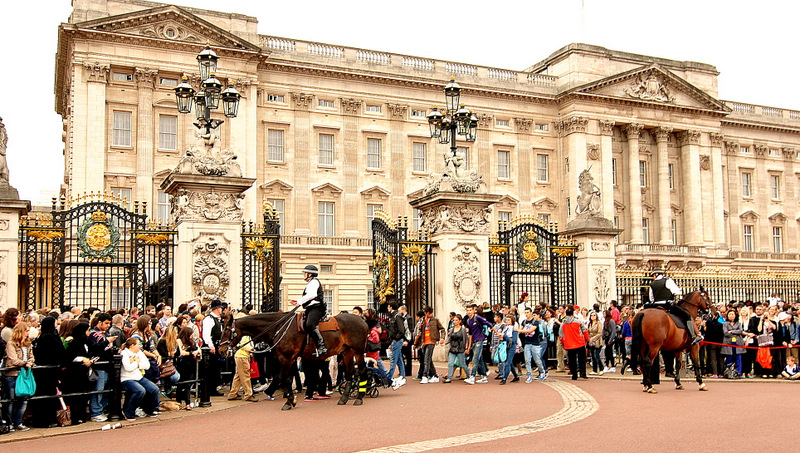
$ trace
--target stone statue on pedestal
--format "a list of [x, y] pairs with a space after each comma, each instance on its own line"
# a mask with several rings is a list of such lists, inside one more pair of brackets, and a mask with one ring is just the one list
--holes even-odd
[[593, 183], [593, 178], [589, 169], [585, 169], [580, 173], [578, 184], [580, 193], [577, 197], [577, 204], [575, 210], [576, 214], [575, 218], [568, 223], [567, 228], [569, 230], [575, 228], [613, 228], [613, 222], [602, 215], [601, 208], [601, 193], [597, 185]]
[[18, 191], [10, 185], [9, 178], [9, 170], [6, 156], [8, 139], [8, 135], [4, 124], [2, 121], [2, 117], [0, 117], [0, 199], [9, 199], [18, 200], [19, 198]]
[[476, 193], [484, 183], [482, 176], [477, 172], [473, 170], [465, 170], [462, 168], [464, 164], [464, 158], [457, 153], [447, 152], [444, 155], [445, 166], [441, 175], [436, 174], [432, 174], [423, 190], [424, 194], [428, 195], [442, 191], [469, 193]]
[[220, 141], [215, 129], [199, 123], [193, 123], [197, 128], [196, 134], [197, 138], [195, 143], [184, 155], [179, 162], [174, 171], [180, 174], [198, 174], [210, 176], [242, 177], [242, 172], [235, 153], [229, 149], [220, 150]]

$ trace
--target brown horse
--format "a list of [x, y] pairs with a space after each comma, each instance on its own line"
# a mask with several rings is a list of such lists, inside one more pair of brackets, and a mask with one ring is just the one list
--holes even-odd
[[265, 342], [278, 360], [281, 366], [279, 378], [284, 390], [285, 404], [281, 410], [289, 410], [296, 406], [296, 397], [292, 391], [291, 374], [292, 366], [298, 358], [315, 359], [323, 359], [329, 356], [343, 355], [346, 372], [346, 388], [337, 404], [342, 405], [347, 403], [352, 387], [356, 366], [359, 372], [359, 391], [354, 405], [362, 405], [367, 382], [364, 356], [368, 332], [367, 324], [361, 317], [346, 312], [335, 316], [339, 326], [339, 330], [322, 332], [329, 353], [319, 358], [311, 355], [316, 349], [313, 341], [308, 341], [306, 333], [298, 331], [297, 314], [293, 311], [285, 313], [264, 313], [244, 317], [234, 320], [229, 314], [225, 319], [221, 341], [220, 351], [224, 354], [234, 351], [241, 337], [247, 335], [255, 342]]
[[[691, 345], [688, 334], [685, 329], [678, 328], [675, 323], [666, 311], [654, 307], [640, 311], [635, 317], [633, 323], [633, 333], [632, 352], [639, 355], [640, 362], [642, 369], [644, 392], [651, 393], [657, 393], [653, 386], [652, 374], [659, 371], [651, 369], [659, 352], [670, 353], [678, 360], [674, 371], [676, 388], [681, 391], [683, 387], [680, 381], [680, 352], [689, 349], [697, 383], [700, 391], [707, 391], [706, 385], [702, 382], [702, 375], [699, 364], [699, 345]], [[691, 293], [677, 304], [691, 315], [689, 322], [693, 322], [700, 310], [707, 310], [710, 303], [708, 295], [702, 287]]]

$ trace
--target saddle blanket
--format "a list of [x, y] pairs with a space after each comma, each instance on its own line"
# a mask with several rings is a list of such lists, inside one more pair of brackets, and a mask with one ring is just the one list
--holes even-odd
[[[336, 331], [340, 329], [338, 323], [337, 318], [326, 315], [320, 322], [318, 325], [320, 332], [329, 331]], [[303, 314], [301, 313], [297, 315], [297, 326], [299, 331], [304, 332], [303, 324]]]

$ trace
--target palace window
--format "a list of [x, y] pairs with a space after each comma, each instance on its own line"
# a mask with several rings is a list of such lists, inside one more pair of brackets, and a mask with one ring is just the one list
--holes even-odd
[[616, 158], [612, 158], [611, 164], [612, 178], [612, 184], [613, 186], [617, 186], [617, 160]]
[[677, 223], [675, 219], [670, 219], [671, 237], [672, 243], [673, 245], [677, 245]]
[[538, 131], [548, 131], [549, 129], [549, 125], [547, 124], [536, 124], [535, 126], [535, 130]]
[[426, 172], [427, 150], [427, 145], [424, 143], [412, 143], [413, 161], [413, 166], [412, 170], [415, 172]]
[[318, 101], [318, 105], [319, 107], [328, 108], [334, 108], [335, 106], [334, 101], [330, 100], [320, 99]]
[[284, 234], [284, 212], [285, 214], [284, 205], [285, 201], [282, 199], [267, 199], [267, 203], [274, 209], [277, 214], [280, 227], [279, 233]]
[[366, 107], [365, 111], [368, 113], [381, 113], [382, 110], [380, 105], [366, 105]]
[[335, 236], [334, 219], [335, 206], [333, 202], [319, 202], [318, 207], [318, 236]]
[[161, 85], [174, 87], [178, 85], [178, 80], [174, 78], [169, 78], [161, 77], [160, 79], [160, 83]]
[[644, 244], [649, 244], [650, 242], [649, 229], [649, 219], [647, 218], [643, 218], [642, 221], [642, 240]]
[[782, 227], [772, 227], [773, 245], [773, 253], [783, 253]]
[[742, 182], [741, 184], [742, 194], [743, 197], [748, 198], [752, 197], [751, 184], [752, 174], [748, 172], [743, 172], [741, 176]]
[[381, 149], [382, 143], [381, 139], [367, 138], [367, 169], [381, 169]]
[[510, 179], [510, 151], [500, 150], [498, 153], [497, 174], [498, 178], [503, 179]]
[[498, 211], [498, 220], [500, 223], [504, 223], [507, 228], [510, 224], [511, 220], [511, 212], [503, 211]]
[[463, 147], [458, 147], [456, 152], [461, 155], [463, 159], [462, 166], [461, 165], [462, 170], [469, 170], [470, 168], [470, 159], [469, 148]]
[[333, 314], [334, 307], [333, 303], [334, 299], [333, 289], [323, 289], [323, 301], [326, 305], [326, 309], [329, 314]]
[[412, 226], [413, 230], [418, 231], [420, 230], [421, 222], [422, 211], [418, 209], [414, 208], [412, 208]]
[[548, 155], [544, 154], [537, 154], [537, 182], [549, 182]]
[[285, 102], [284, 97], [283, 95], [272, 94], [268, 94], [267, 97], [267, 102], [283, 103]]
[[496, 126], [501, 127], [509, 127], [509, 120], [504, 120], [496, 119]]
[[334, 152], [335, 146], [334, 135], [330, 134], [319, 134], [319, 165], [332, 166], [334, 165]]
[[754, 251], [753, 232], [753, 225], [743, 225], [743, 247], [744, 251], [749, 252]]
[[177, 116], [163, 115], [159, 115], [159, 149], [166, 150], [177, 150]]
[[674, 164], [668, 164], [668, 177], [670, 191], [674, 189]]
[[743, 153], [749, 153], [750, 151], [750, 147], [746, 146], [741, 146], [740, 148], [740, 152]]
[[123, 206], [127, 209], [130, 210], [132, 203], [132, 189], [128, 188], [111, 188], [112, 195], [117, 198], [124, 202]]
[[268, 132], [268, 154], [267, 152], [268, 161], [275, 162], [284, 162], [284, 130], [269, 129]]
[[547, 225], [551, 222], [551, 218], [550, 214], [542, 213], [538, 213], [537, 216], [539, 220], [540, 221], [544, 224]]
[[639, 161], [639, 172], [640, 186], [643, 187], [647, 187], [647, 162], [645, 161]]
[[334, 266], [331, 264], [321, 264], [320, 267], [320, 273], [323, 274], [332, 274]]
[[425, 111], [423, 110], [412, 109], [411, 112], [411, 117], [418, 118], [426, 118], [427, 116]]
[[114, 72], [113, 75], [113, 80], [116, 81], [120, 81], [129, 82], [133, 80], [132, 73], [131, 73]]
[[172, 196], [163, 191], [159, 190], [157, 193], [157, 216], [158, 220], [162, 222], [167, 223], [171, 222], [170, 214], [171, 208], [171, 200]]
[[774, 201], [780, 199], [780, 175], [770, 175], [770, 179], [771, 197]]
[[118, 146], [131, 147], [132, 116], [131, 112], [117, 111], [113, 111], [113, 127], [112, 146]]
[[383, 204], [367, 204], [367, 227], [368, 237], [372, 237], [372, 223], [375, 217], [375, 212], [383, 209]]

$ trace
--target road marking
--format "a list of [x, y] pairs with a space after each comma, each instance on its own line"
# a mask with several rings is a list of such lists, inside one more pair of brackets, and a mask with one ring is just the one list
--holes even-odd
[[526, 435], [571, 424], [588, 417], [598, 410], [599, 404], [591, 395], [582, 389], [570, 383], [559, 380], [553, 380], [543, 382], [556, 391], [562, 398], [564, 405], [559, 411], [547, 417], [526, 423], [505, 427], [490, 431], [466, 434], [447, 438], [436, 439], [392, 446], [366, 450], [358, 453], [412, 453], [493, 441], [495, 440]]

